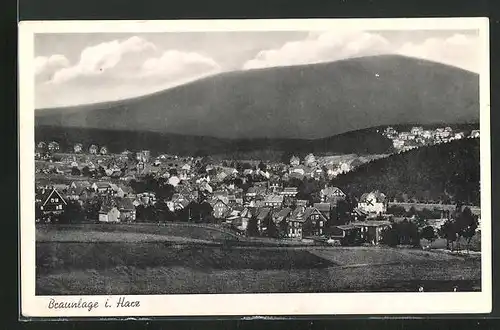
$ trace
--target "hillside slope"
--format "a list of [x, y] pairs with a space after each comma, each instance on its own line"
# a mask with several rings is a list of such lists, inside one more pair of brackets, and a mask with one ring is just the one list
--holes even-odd
[[229, 139], [165, 133], [140, 131], [106, 130], [100, 129], [45, 126], [36, 126], [35, 131], [35, 141], [58, 141], [62, 151], [72, 152], [74, 143], [82, 143], [86, 149], [92, 144], [105, 145], [111, 153], [118, 153], [124, 150], [137, 151], [144, 149], [150, 150], [154, 154], [168, 153], [184, 156], [197, 156], [210, 155], [225, 159], [256, 159], [288, 162], [292, 155], [304, 156], [311, 152], [317, 155], [326, 154], [346, 154], [350, 153], [363, 154], [378, 154], [390, 152], [392, 145], [390, 140], [376, 132], [376, 128], [354, 131], [322, 139], [313, 140], [293, 139]]
[[443, 124], [477, 122], [479, 117], [479, 78], [477, 74], [437, 63], [395, 55], [385, 55], [344, 60], [328, 63], [233, 72], [221, 74], [140, 98], [76, 107], [36, 110], [36, 125], [155, 132], [226, 138], [280, 138], [317, 139], [375, 126], [411, 123], [426, 124], [439, 123]]
[[480, 205], [480, 139], [463, 139], [448, 143], [425, 147], [398, 154], [361, 165], [353, 171], [339, 176], [332, 180], [332, 184], [339, 187], [347, 193], [358, 198], [365, 192], [379, 190], [385, 193], [391, 200], [395, 198], [400, 200], [409, 199], [443, 201], [454, 202], [459, 201], [476, 205]]

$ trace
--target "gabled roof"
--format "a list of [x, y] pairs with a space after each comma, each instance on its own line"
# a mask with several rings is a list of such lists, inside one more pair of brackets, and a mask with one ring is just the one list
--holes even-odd
[[330, 212], [331, 208], [331, 204], [329, 203], [315, 203], [314, 202], [313, 207], [317, 209], [321, 212]]
[[98, 189], [99, 188], [104, 188], [106, 189], [111, 188], [111, 184], [108, 182], [97, 182], [95, 183]]
[[103, 213], [107, 213], [111, 210], [116, 207], [115, 204], [115, 202], [110, 200], [106, 200], [101, 206], [100, 211], [98, 212]]
[[258, 210], [256, 215], [257, 219], [262, 220], [263, 220], [270, 214], [271, 208], [265, 207], [261, 207], [263, 208], [256, 209]]
[[361, 197], [359, 201], [359, 202], [364, 203], [369, 202], [367, 198], [371, 195], [375, 197], [375, 200], [377, 203], [381, 203], [385, 202], [386, 198], [385, 194], [381, 193], [381, 192], [377, 190], [369, 193], [364, 193]]
[[265, 203], [282, 203], [284, 198], [284, 196], [282, 195], [267, 195], [264, 200]]
[[315, 213], [319, 214], [323, 219], [325, 221], [327, 220], [317, 208], [313, 207], [307, 207], [304, 213], [304, 218], [307, 220], [309, 217]]
[[53, 189], [47, 192], [46, 193], [42, 198], [43, 203], [42, 206], [45, 206], [52, 196], [57, 196], [66, 206], [67, 204], [65, 200], [58, 191], [54, 188]]
[[117, 208], [120, 210], [126, 210], [128, 211], [135, 210], [135, 206], [133, 204], [133, 200], [132, 200], [129, 198], [121, 198], [123, 199], [119, 199], [115, 202], [117, 202]]
[[283, 219], [290, 215], [292, 211], [291, 208], [286, 207], [286, 208], [281, 209], [281, 210], [273, 215], [273, 220], [276, 224], [284, 220]]
[[308, 218], [304, 216], [305, 212], [306, 209], [302, 207], [297, 207], [292, 213], [289, 219], [290, 221], [299, 222], [305, 222], [307, 219]]
[[325, 188], [321, 190], [321, 194], [325, 196], [345, 196], [345, 194], [340, 188], [336, 187], [325, 187]]

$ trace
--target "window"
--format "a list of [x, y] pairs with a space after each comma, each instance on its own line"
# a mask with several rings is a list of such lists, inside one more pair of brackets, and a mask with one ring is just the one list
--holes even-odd
[[54, 198], [51, 198], [50, 201], [52, 203], [54, 203]]
[[56, 198], [53, 200], [57, 203], [59, 201], [58, 198]]
[[323, 221], [320, 221], [319, 223], [319, 227], [320, 225], [322, 228], [323, 224]]

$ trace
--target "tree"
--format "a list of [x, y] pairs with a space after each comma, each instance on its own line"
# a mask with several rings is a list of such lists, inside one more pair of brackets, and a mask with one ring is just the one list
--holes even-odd
[[167, 222], [171, 222], [175, 221], [175, 214], [171, 211], [166, 203], [163, 200], [157, 201], [154, 206], [154, 207], [156, 211], [156, 220], [163, 223]]
[[423, 228], [420, 234], [421, 238], [428, 240], [431, 244], [437, 237], [435, 230], [432, 226], [427, 226]]
[[252, 237], [259, 236], [259, 232], [257, 224], [257, 218], [254, 216], [249, 219], [248, 224], [246, 229], [247, 235]]
[[84, 166], [82, 170], [82, 175], [84, 176], [88, 176], [86, 177], [90, 176], [90, 170], [88, 166]]
[[478, 227], [478, 218], [474, 215], [472, 213], [469, 207], [465, 207], [462, 212], [461, 211], [456, 220], [456, 229], [458, 237], [463, 237], [467, 241], [466, 245], [467, 251], [469, 251], [470, 243]]
[[99, 216], [99, 212], [102, 204], [101, 200], [94, 198], [94, 199], [87, 201], [84, 207], [84, 211], [86, 219], [91, 219], [97, 221], [98, 221]]
[[381, 234], [381, 242], [386, 245], [393, 247], [397, 246], [399, 242], [399, 238], [398, 236], [397, 229], [394, 227], [389, 227], [391, 228], [384, 229]]
[[60, 223], [80, 223], [85, 221], [85, 213], [84, 211], [78, 202], [74, 201], [68, 201], [66, 206], [64, 210], [59, 219]]
[[438, 235], [442, 238], [446, 239], [447, 249], [452, 249], [453, 251], [453, 243], [458, 240], [457, 239], [458, 237], [455, 224], [452, 220], [447, 220], [447, 221], [443, 223], [438, 232]]
[[72, 167], [71, 171], [71, 175], [75, 176], [79, 176], [81, 175], [81, 171], [76, 167]]
[[162, 184], [158, 186], [155, 190], [156, 197], [159, 199], [167, 200], [167, 201], [171, 200], [175, 192], [175, 188], [171, 185], [167, 183], [166, 184]]
[[279, 236], [279, 231], [275, 223], [272, 219], [271, 217], [267, 217], [265, 221], [264, 226], [267, 228], [265, 234], [267, 237], [278, 238]]

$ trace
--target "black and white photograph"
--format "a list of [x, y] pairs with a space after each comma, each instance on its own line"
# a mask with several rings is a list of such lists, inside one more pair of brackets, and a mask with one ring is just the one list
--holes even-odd
[[265, 314], [359, 314], [379, 312], [487, 312], [491, 307], [491, 281], [488, 20], [480, 18], [445, 19], [281, 20], [142, 22], [30, 22], [20, 25], [21, 225], [21, 247], [23, 306], [33, 316]]

